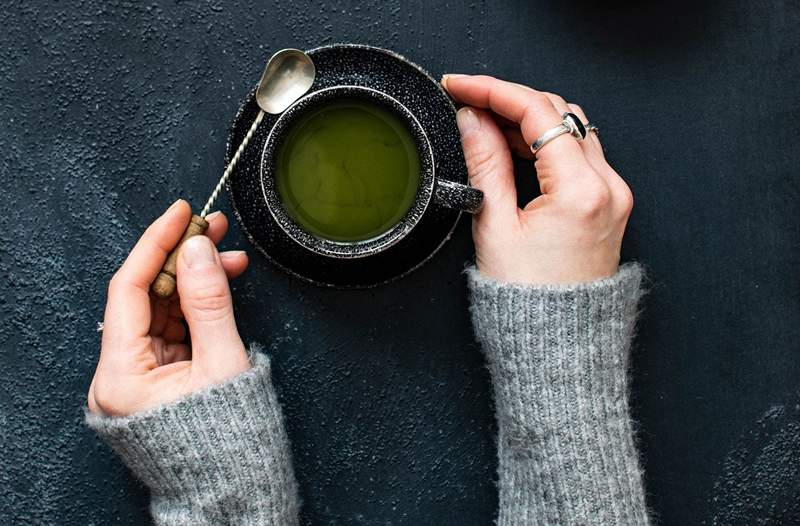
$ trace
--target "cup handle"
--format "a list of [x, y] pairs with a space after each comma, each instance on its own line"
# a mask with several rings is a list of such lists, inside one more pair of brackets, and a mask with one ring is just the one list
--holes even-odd
[[466, 185], [438, 178], [436, 180], [433, 199], [436, 203], [452, 209], [458, 210], [472, 214], [476, 214], [481, 210], [483, 203], [484, 195], [482, 191]]

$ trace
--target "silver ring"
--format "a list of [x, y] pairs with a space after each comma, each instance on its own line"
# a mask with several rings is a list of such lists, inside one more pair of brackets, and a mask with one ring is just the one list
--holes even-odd
[[543, 147], [550, 142], [561, 135], [568, 134], [572, 135], [578, 141], [583, 140], [589, 132], [599, 133], [597, 127], [591, 124], [583, 124], [577, 115], [567, 112], [562, 115], [562, 121], [559, 125], [548, 130], [533, 143], [529, 147], [534, 155]]

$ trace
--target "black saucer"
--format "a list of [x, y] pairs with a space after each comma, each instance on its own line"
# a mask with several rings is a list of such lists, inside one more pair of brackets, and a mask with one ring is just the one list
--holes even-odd
[[[264, 145], [277, 116], [266, 114], [263, 120], [227, 182], [227, 190], [234, 214], [247, 237], [271, 262], [296, 277], [319, 285], [346, 288], [366, 288], [385, 283], [409, 273], [430, 259], [449, 238], [461, 213], [431, 202], [418, 224], [402, 241], [378, 254], [356, 259], [336, 259], [320, 255], [303, 248], [282, 231], [270, 213], [263, 194], [260, 179], [260, 162]], [[466, 184], [468, 178], [455, 119], [455, 107], [436, 80], [420, 67], [401, 56], [383, 49], [360, 45], [337, 44], [314, 49], [308, 52], [316, 65], [316, 79], [310, 91], [345, 84], [371, 87], [389, 94], [411, 110], [426, 130], [432, 146], [437, 177]], [[253, 90], [244, 101], [231, 127], [226, 156], [226, 164], [258, 113]]]

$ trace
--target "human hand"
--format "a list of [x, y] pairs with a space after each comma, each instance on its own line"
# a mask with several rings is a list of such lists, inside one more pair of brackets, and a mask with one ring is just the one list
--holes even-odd
[[445, 75], [441, 83], [454, 99], [468, 105], [458, 111], [457, 119], [471, 184], [485, 193], [483, 210], [473, 218], [473, 232], [478, 270], [484, 275], [502, 281], [538, 284], [578, 283], [613, 275], [618, 268], [622, 238], [633, 204], [632, 195], [627, 185], [606, 161], [596, 133], [591, 133], [581, 142], [566, 133], [546, 145], [537, 153], [535, 166], [542, 195], [534, 199], [522, 209], [518, 209], [511, 154], [512, 150], [524, 157], [534, 159], [529, 146], [546, 131], [561, 123], [563, 112], [573, 112], [586, 124], [587, 119], [580, 107], [567, 103], [560, 96], [486, 76]]
[[[149, 291], [152, 282], [158, 274], [169, 252], [177, 245], [191, 217], [191, 209], [184, 200], [175, 203], [147, 229], [109, 284], [100, 357], [88, 394], [88, 408], [94, 415], [123, 416], [171, 402], [184, 395], [224, 381], [250, 368], [250, 363], [236, 326], [228, 280], [243, 273], [249, 263], [246, 254], [240, 251], [218, 253], [215, 246], [227, 232], [227, 219], [220, 212], [205, 217], [209, 224], [206, 235], [191, 238], [181, 247], [177, 264], [177, 294], [167, 300], [155, 299]], [[187, 322], [192, 346], [185, 344], [186, 330], [182, 320]]]

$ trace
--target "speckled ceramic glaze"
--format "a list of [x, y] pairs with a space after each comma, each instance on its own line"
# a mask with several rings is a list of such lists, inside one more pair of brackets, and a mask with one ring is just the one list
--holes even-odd
[[[368, 87], [347, 85], [326, 88], [307, 94], [282, 113], [273, 126], [264, 146], [261, 165], [261, 181], [264, 198], [273, 217], [286, 234], [304, 247], [320, 255], [338, 258], [358, 258], [369, 257], [389, 248], [398, 242], [412, 230], [423, 216], [432, 198], [444, 206], [470, 212], [476, 212], [482, 203], [482, 192], [459, 183], [448, 182], [439, 185], [435, 176], [433, 152], [427, 135], [419, 122], [410, 110], [388, 94]], [[419, 157], [419, 182], [414, 201], [408, 211], [398, 223], [382, 234], [370, 239], [354, 242], [339, 242], [321, 238], [307, 231], [293, 219], [285, 209], [277, 190], [277, 153], [288, 132], [302, 115], [342, 99], [361, 100], [378, 105], [398, 116], [405, 124], [415, 144]]]
[[[462, 212], [440, 204], [445, 201], [465, 209], [475, 206], [474, 197], [468, 198], [459, 190], [468, 180], [455, 117], [455, 107], [436, 80], [418, 66], [393, 52], [362, 45], [337, 44], [314, 49], [308, 52], [315, 64], [317, 73], [311, 92], [342, 86], [360, 86], [384, 93], [404, 107], [414, 116], [427, 137], [431, 153], [432, 168], [439, 183], [435, 188], [433, 197], [409, 230], [391, 244], [371, 253], [366, 257], [334, 257], [312, 250], [295, 240], [271, 213], [261, 181], [262, 153], [279, 116], [266, 115], [227, 183], [228, 194], [236, 217], [248, 238], [271, 262], [299, 278], [321, 285], [349, 288], [371, 287], [397, 278], [417, 268], [431, 258], [449, 238]], [[253, 90], [244, 102], [231, 128], [227, 156], [228, 161], [258, 112]]]

